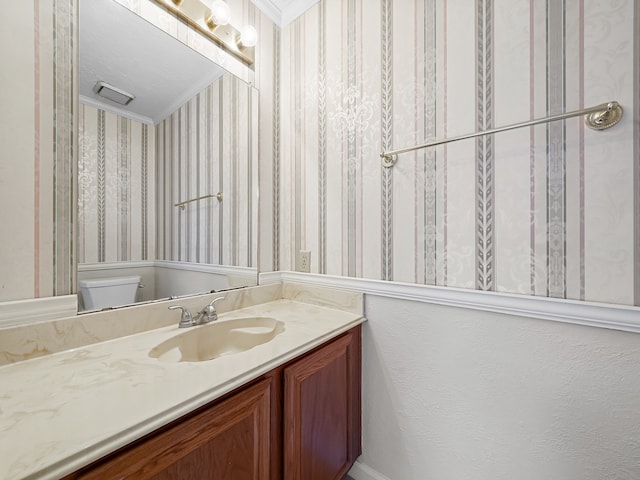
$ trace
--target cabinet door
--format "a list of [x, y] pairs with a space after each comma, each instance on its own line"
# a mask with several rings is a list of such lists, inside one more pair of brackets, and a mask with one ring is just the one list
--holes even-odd
[[335, 341], [285, 368], [284, 420], [285, 430], [284, 450], [285, 480], [338, 480], [343, 478], [361, 451], [360, 444], [360, 353], [360, 326]]
[[85, 472], [80, 472], [70, 478], [95, 479], [134, 479], [173, 480], [178, 479], [201, 480], [269, 480], [270, 456], [270, 388], [271, 382], [268, 378], [162, 432], [110, 457], [104, 462]]

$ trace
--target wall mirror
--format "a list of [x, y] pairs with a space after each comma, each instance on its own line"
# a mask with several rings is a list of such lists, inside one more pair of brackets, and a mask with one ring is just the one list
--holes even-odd
[[[78, 284], [79, 312], [130, 303], [125, 298], [139, 302], [257, 284], [257, 178], [258, 94], [257, 90], [113, 0], [84, 0], [80, 3], [79, 52], [78, 255]], [[123, 289], [110, 301], [100, 288], [121, 284]], [[125, 285], [135, 283], [133, 290]]]

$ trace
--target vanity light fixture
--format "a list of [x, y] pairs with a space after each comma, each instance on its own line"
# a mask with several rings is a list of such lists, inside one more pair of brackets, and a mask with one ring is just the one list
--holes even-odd
[[212, 40], [219, 46], [231, 53], [248, 65], [253, 65], [255, 58], [255, 46], [257, 42], [257, 30], [252, 26], [246, 26], [240, 31], [230, 24], [231, 12], [229, 5], [223, 0], [154, 0], [160, 5]]
[[258, 37], [256, 29], [252, 25], [247, 25], [242, 28], [240, 38], [240, 43], [245, 47], [254, 47], [257, 43], [257, 39]]
[[228, 25], [231, 17], [231, 13], [229, 5], [223, 0], [216, 0], [212, 1], [208, 0], [203, 0], [203, 3], [208, 6], [210, 10], [209, 14], [205, 18], [205, 22], [209, 28], [213, 30], [218, 26]]

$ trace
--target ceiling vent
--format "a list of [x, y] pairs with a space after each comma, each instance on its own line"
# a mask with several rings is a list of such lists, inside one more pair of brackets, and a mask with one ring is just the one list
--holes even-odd
[[98, 95], [118, 104], [123, 105], [128, 105], [135, 97], [135, 96], [113, 86], [99, 80], [94, 87], [94, 92]]

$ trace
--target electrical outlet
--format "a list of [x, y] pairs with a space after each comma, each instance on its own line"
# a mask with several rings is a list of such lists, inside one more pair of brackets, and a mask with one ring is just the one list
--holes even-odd
[[302, 250], [299, 253], [299, 261], [298, 263], [300, 272], [309, 273], [310, 273], [311, 256], [311, 252]]

